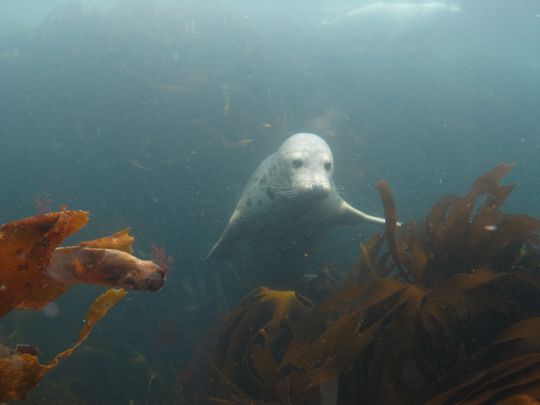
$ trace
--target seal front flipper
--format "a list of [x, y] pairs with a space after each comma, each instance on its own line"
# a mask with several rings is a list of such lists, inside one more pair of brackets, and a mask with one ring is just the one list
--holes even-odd
[[238, 240], [239, 234], [239, 227], [241, 220], [241, 216], [239, 211], [235, 210], [232, 215], [225, 229], [218, 240], [214, 245], [208, 254], [206, 259], [219, 260], [223, 260], [229, 258]]
[[345, 201], [343, 199], [341, 202], [341, 213], [339, 218], [339, 222], [346, 225], [355, 224], [362, 222], [368, 222], [372, 223], [385, 224], [385, 218], [370, 215], [363, 212], [353, 207]]

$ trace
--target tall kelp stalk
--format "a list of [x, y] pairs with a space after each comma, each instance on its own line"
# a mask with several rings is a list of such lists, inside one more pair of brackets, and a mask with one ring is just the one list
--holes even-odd
[[[513, 166], [504, 163], [477, 179], [468, 193], [461, 197], [450, 195], [438, 200], [423, 222], [412, 222], [399, 226], [394, 202], [388, 183], [382, 182], [378, 185], [385, 209], [386, 229], [369, 240], [361, 249], [362, 253], [344, 285], [315, 307], [291, 292], [280, 295], [268, 291], [251, 293], [231, 316], [222, 333], [213, 365], [212, 382], [209, 396], [214, 403], [359, 404], [429, 403], [434, 404], [466, 403], [471, 404], [525, 401], [540, 397], [540, 240], [536, 232], [540, 227], [540, 221], [529, 216], [505, 214], [499, 209], [514, 187], [498, 185], [500, 180]], [[264, 304], [273, 296], [273, 305]]]

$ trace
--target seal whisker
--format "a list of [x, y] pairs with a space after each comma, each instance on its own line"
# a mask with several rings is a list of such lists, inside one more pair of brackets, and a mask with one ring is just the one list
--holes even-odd
[[336, 185], [335, 187], [338, 194], [340, 196], [343, 198], [348, 197], [348, 193], [345, 188], [344, 186], [340, 185]]
[[285, 193], [290, 192], [292, 193], [296, 190], [292, 187], [283, 186], [277, 185], [271, 185], [270, 187], [274, 190], [278, 192], [283, 192]]
[[297, 194], [297, 192], [295, 188], [289, 185], [274, 183], [270, 185], [271, 189], [277, 194], [283, 197], [291, 197]]

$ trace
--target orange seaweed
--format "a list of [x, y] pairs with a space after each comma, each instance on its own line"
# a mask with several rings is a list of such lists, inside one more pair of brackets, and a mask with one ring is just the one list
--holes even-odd
[[[129, 254], [133, 240], [126, 229], [104, 238], [82, 243], [78, 246], [63, 248], [57, 247], [65, 238], [81, 229], [88, 221], [88, 212], [63, 210], [59, 212], [40, 215], [16, 221], [0, 226], [0, 317], [16, 308], [39, 309], [55, 299], [75, 283], [84, 283], [113, 286], [155, 291], [161, 287], [165, 278], [165, 271], [153, 262], [141, 260]], [[0, 345], [0, 402], [25, 398], [28, 392], [35, 387], [47, 372], [56, 367], [62, 359], [71, 355], [88, 336], [94, 325], [127, 293], [122, 289], [110, 289], [95, 300], [88, 312], [86, 322], [75, 345], [59, 354], [45, 365], [39, 363], [36, 350], [24, 350], [23, 346], [12, 351]]]
[[87, 241], [79, 243], [79, 246], [83, 247], [96, 248], [104, 248], [118, 250], [130, 253], [134, 252], [132, 246], [134, 239], [129, 233], [131, 228], [126, 228], [117, 232], [112, 235], [96, 239], [91, 241]]
[[84, 326], [76, 343], [70, 348], [58, 354], [48, 363], [44, 365], [39, 362], [37, 355], [28, 353], [20, 353], [16, 351], [0, 355], [0, 402], [25, 399], [29, 391], [36, 387], [41, 380], [47, 373], [58, 365], [61, 360], [72, 355], [77, 348], [85, 341], [95, 324], [115, 305], [125, 296], [126, 292], [120, 289], [109, 289], [95, 300], [89, 309]]
[[0, 227], [0, 317], [16, 307], [38, 309], [64, 292], [68, 288], [64, 284], [50, 279], [46, 274], [46, 270], [56, 247], [68, 236], [80, 230], [88, 221], [88, 213], [84, 211], [66, 211], [58, 212], [40, 215], [5, 224]]
[[[40, 215], [8, 223], [0, 227], [0, 317], [15, 308], [24, 309], [40, 309], [66, 291], [74, 283], [84, 283], [147, 290], [157, 290], [162, 286], [166, 271], [150, 261], [143, 261], [129, 254], [132, 249], [133, 238], [126, 229], [109, 236], [86, 242], [81, 242], [79, 246], [68, 248], [58, 248], [59, 244], [68, 236], [83, 228], [88, 221], [88, 211], [64, 211]], [[66, 256], [60, 267], [54, 265], [62, 256]]]

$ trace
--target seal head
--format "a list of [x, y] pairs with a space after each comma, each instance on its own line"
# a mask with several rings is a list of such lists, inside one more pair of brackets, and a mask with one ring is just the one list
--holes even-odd
[[290, 137], [282, 144], [277, 153], [276, 159], [280, 159], [287, 170], [290, 178], [290, 188], [297, 193], [297, 197], [309, 199], [321, 199], [328, 196], [332, 190], [333, 186], [332, 178], [333, 170], [333, 156], [331, 151], [326, 142], [319, 137], [315, 135], [307, 133], [300, 133]]

